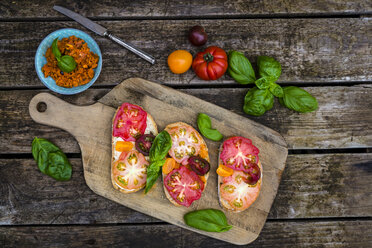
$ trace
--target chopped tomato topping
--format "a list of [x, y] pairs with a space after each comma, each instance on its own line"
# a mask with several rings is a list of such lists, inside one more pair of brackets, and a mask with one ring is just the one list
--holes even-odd
[[259, 149], [253, 145], [251, 140], [243, 137], [232, 137], [226, 140], [225, 140], [222, 146], [222, 151], [220, 155], [220, 159], [222, 160], [224, 165], [231, 168], [235, 170], [248, 172], [252, 166], [257, 164], [259, 160], [258, 153], [259, 153]]
[[113, 133], [113, 137], [121, 137], [125, 141], [135, 141], [139, 136], [143, 135], [146, 129], [147, 125], [147, 113], [139, 106], [128, 103], [123, 103], [116, 115], [114, 120]]
[[227, 201], [232, 208], [236, 210], [243, 210], [247, 208], [255, 201], [259, 194], [260, 188], [260, 180], [254, 187], [246, 183], [247, 178], [247, 174], [242, 171], [234, 171], [232, 175], [228, 177], [223, 177], [222, 183], [220, 186], [220, 195], [223, 200]]
[[127, 152], [122, 152], [120, 156], [118, 162], [114, 163], [112, 172], [115, 182], [121, 187], [128, 190], [133, 190], [141, 188], [145, 185], [147, 176], [147, 169], [148, 163], [143, 155], [137, 151], [133, 150]]
[[202, 192], [204, 189], [204, 183], [195, 172], [190, 170], [184, 166], [180, 166], [180, 169], [173, 169], [166, 177], [164, 181], [164, 185], [167, 190], [172, 198], [179, 204], [188, 207], [192, 204], [193, 201], [198, 200], [201, 196]]
[[172, 170], [176, 168], [176, 161], [172, 158], [167, 158], [162, 168], [162, 172], [165, 174], [169, 174]]
[[132, 149], [134, 146], [132, 142], [126, 141], [117, 141], [116, 143], [115, 150], [121, 152], [128, 151], [132, 150]]
[[229, 167], [226, 166], [222, 164], [220, 164], [216, 171], [218, 175], [224, 177], [228, 177], [232, 175], [234, 171]]
[[201, 140], [200, 134], [193, 128], [187, 125], [180, 125], [166, 130], [170, 135], [172, 139], [172, 146], [169, 152], [170, 156], [175, 159], [179, 163], [185, 165], [189, 157], [198, 155], [200, 150]]

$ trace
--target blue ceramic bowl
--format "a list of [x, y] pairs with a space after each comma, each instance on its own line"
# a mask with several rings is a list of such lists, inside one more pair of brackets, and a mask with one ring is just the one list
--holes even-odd
[[[56, 31], [50, 34], [42, 41], [37, 50], [35, 57], [35, 66], [37, 74], [40, 79], [46, 87], [55, 92], [66, 95], [70, 95], [79, 93], [87, 89], [95, 82], [99, 75], [101, 71], [102, 67], [102, 55], [99, 47], [92, 37], [82, 31], [76, 29], [68, 28], [64, 28]], [[94, 76], [92, 80], [87, 84], [71, 88], [66, 88], [56, 85], [55, 81], [50, 76], [46, 78], [44, 76], [41, 69], [47, 62], [46, 58], [44, 56], [47, 49], [51, 46], [54, 39], [58, 37], [59, 41], [63, 38], [69, 37], [73, 35], [82, 39], [87, 43], [90, 50], [99, 56], [99, 60], [97, 68], [94, 69]]]

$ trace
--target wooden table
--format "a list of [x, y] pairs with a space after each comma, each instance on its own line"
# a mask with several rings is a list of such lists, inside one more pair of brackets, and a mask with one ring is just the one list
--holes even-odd
[[[101, 48], [103, 56], [103, 70], [97, 81], [89, 90], [74, 96], [57, 96], [74, 104], [91, 104], [123, 80], [130, 77], [140, 77], [167, 85], [216, 104], [274, 129], [283, 135], [290, 149], [286, 167], [278, 193], [267, 222], [260, 237], [248, 247], [372, 247], [372, 49], [372, 2], [367, 0], [343, 1], [234, 1], [156, 1], [113, 1], [106, 3], [50, 0], [44, 1], [7, 0], [0, 3], [0, 243], [1, 247], [230, 247], [230, 244], [190, 232], [121, 206], [94, 194], [86, 185], [83, 178], [80, 149], [72, 136], [62, 130], [37, 124], [31, 120], [28, 111], [29, 100], [39, 92], [49, 92], [37, 77], [34, 67], [34, 56], [38, 45], [45, 36], [58, 29], [68, 27], [78, 28], [93, 36]], [[295, 113], [276, 104], [272, 110], [260, 117], [247, 116], [242, 111], [242, 102], [248, 87], [236, 84], [226, 75], [218, 81], [208, 82], [199, 80], [192, 71], [182, 75], [172, 74], [167, 68], [166, 57], [173, 50], [186, 49], [194, 54], [200, 50], [190, 45], [185, 35], [188, 29], [195, 24], [203, 24], [209, 36], [208, 45], [218, 45], [225, 49], [243, 51], [253, 62], [259, 54], [274, 56], [282, 65], [281, 85], [297, 85], [311, 92], [319, 100], [319, 111], [306, 114]], [[67, 182], [57, 182], [39, 172], [31, 154], [31, 141], [35, 136], [49, 139], [58, 145], [68, 156], [73, 166], [73, 178]], [[51, 9], [55, 3], [65, 6], [97, 21], [125, 40], [156, 56], [158, 62], [152, 66], [110, 41], [96, 35]]]

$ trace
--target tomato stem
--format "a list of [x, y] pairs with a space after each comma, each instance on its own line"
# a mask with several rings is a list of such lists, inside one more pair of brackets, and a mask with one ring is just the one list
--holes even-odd
[[208, 53], [206, 53], [206, 55], [205, 53], [203, 57], [206, 62], [212, 62], [214, 58], [212, 54]]

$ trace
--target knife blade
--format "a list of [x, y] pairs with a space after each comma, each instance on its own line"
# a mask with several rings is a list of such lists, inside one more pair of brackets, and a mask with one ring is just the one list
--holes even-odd
[[134, 53], [152, 64], [156, 63], [155, 62], [155, 58], [147, 53], [137, 48], [133, 45], [127, 42], [122, 41], [121, 39], [108, 32], [107, 28], [104, 27], [79, 14], [72, 11], [66, 8], [59, 6], [54, 6], [53, 9], [69, 17], [82, 25], [97, 34], [101, 36], [107, 37], [112, 40], [121, 45], [130, 51]]

